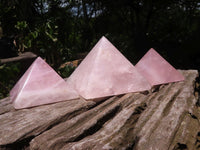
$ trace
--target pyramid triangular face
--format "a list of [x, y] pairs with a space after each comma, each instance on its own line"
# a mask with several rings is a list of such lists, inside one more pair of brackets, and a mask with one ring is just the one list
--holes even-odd
[[50, 66], [43, 60], [39, 57], [38, 57], [29, 68], [21, 78], [16, 84], [10, 92], [10, 97], [13, 102], [15, 108], [18, 109], [31, 107], [46, 104], [52, 103], [65, 100], [69, 100], [78, 98], [78, 96], [77, 92], [67, 85], [67, 84]]
[[76, 89], [80, 95], [86, 99], [93, 99], [126, 93], [143, 91], [148, 90], [152, 87], [150, 85], [148, 82], [135, 68], [105, 37], [102, 37], [99, 41], [86, 57], [72, 74], [69, 78], [67, 82], [73, 85], [74, 89]]
[[183, 81], [184, 79], [183, 75], [177, 70], [173, 67], [162, 57], [152, 48], [141, 58], [141, 59], [135, 66], [138, 71], [149, 81], [152, 86], [157, 85], [168, 83], [172, 82]]

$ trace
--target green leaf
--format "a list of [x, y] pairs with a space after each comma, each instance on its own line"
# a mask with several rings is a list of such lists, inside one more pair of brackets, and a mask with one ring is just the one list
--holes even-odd
[[36, 31], [32, 32], [31, 33], [32, 36], [35, 40], [38, 36], [38, 32]]
[[46, 31], [45, 30], [46, 35], [54, 42], [55, 42], [59, 39], [53, 37], [51, 34]]
[[18, 21], [16, 26], [15, 24], [15, 28], [19, 29], [17, 30], [22, 30], [28, 27], [28, 25], [26, 21]]

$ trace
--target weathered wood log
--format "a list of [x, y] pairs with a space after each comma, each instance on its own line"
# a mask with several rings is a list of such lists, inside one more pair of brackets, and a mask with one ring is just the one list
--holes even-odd
[[166, 150], [187, 149], [192, 150], [200, 148], [200, 117], [199, 108], [197, 105], [198, 95], [195, 96], [195, 82], [199, 72], [195, 70], [182, 71], [185, 77], [185, 82], [172, 83], [160, 86], [157, 91], [146, 93], [131, 93], [123, 95], [111, 97], [99, 103], [82, 99], [78, 99], [73, 101], [68, 101], [26, 109], [16, 110], [12, 107], [9, 97], [0, 101], [0, 149], [12, 149], [51, 150], [66, 150], [75, 149], [79, 150], [92, 149], [96, 150], [107, 149], [114, 149], [118, 150], [125, 149], [150, 150]]
[[29, 59], [34, 59], [38, 56], [31, 52], [25, 52], [25, 53], [18, 55], [20, 56], [10, 58], [2, 59], [0, 59], [0, 64], [8, 63], [18, 61], [23, 61]]

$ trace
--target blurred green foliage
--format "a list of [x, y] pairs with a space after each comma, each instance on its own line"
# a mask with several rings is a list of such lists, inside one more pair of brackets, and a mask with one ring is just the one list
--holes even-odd
[[13, 86], [14, 84], [14, 80], [12, 79], [15, 79], [17, 74], [20, 72], [19, 67], [20, 69], [20, 64], [18, 63], [8, 63], [10, 64], [6, 64], [0, 65], [0, 99], [5, 97], [9, 95], [8, 94], [10, 90]]
[[[154, 48], [175, 67], [182, 69], [199, 69], [200, 63], [200, 46], [199, 42], [200, 24], [200, 0], [167, 0], [163, 1], [149, 0], [94, 0], [0, 0], [0, 22], [1, 36], [7, 37], [14, 36], [17, 44], [17, 48], [19, 52], [30, 51], [45, 59], [54, 69], [60, 72], [63, 77], [67, 77], [73, 69], [69, 67], [59, 70], [58, 69], [62, 63], [75, 59], [79, 59], [77, 54], [89, 51], [100, 38], [104, 35], [134, 64], [152, 47]], [[4, 81], [10, 83], [9, 79], [4, 78]], [[13, 76], [10, 71], [7, 76]], [[1, 70], [6, 69], [5, 65]]]
[[[71, 60], [76, 58], [76, 54], [90, 50], [101, 36], [104, 35], [124, 54], [128, 57], [131, 62], [136, 63], [149, 48], [153, 47], [178, 67], [185, 66], [189, 67], [194, 59], [193, 56], [199, 54], [199, 48], [200, 18], [200, 0], [168, 0], [164, 1], [148, 0], [134, 0], [136, 1], [126, 0], [122, 1], [118, 0], [59, 0], [0, 0], [0, 25], [3, 30], [4, 36], [9, 36], [14, 35], [16, 39], [19, 51], [31, 51], [45, 58], [47, 62], [57, 69], [61, 63]], [[176, 58], [179, 58], [179, 63], [176, 63]], [[192, 46], [192, 49], [189, 50], [188, 46]]]
[[58, 69], [58, 73], [62, 76], [60, 77], [66, 78], [70, 76], [75, 69], [75, 67], [68, 65], [64, 66], [66, 67], [60, 68]]

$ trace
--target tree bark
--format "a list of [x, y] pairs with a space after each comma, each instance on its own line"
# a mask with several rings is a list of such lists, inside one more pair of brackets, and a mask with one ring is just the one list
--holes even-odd
[[38, 56], [31, 52], [26, 52], [16, 57], [8, 58], [4, 59], [0, 59], [0, 64], [3, 64], [12, 62], [21, 61], [29, 59], [34, 59]]

